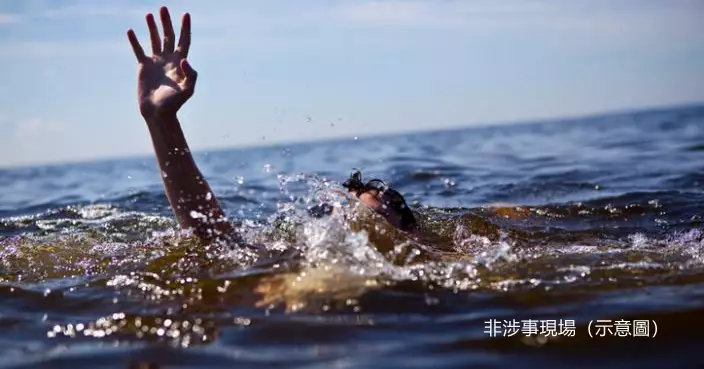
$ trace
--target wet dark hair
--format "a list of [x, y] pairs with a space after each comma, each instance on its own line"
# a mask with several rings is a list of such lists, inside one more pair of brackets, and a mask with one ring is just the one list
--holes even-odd
[[361, 179], [361, 171], [356, 170], [351, 173], [349, 178], [341, 185], [351, 191], [365, 191], [365, 185]]
[[401, 224], [398, 226], [403, 230], [410, 230], [416, 227], [416, 220], [413, 213], [406, 203], [404, 198], [400, 193], [393, 189], [380, 179], [373, 179], [364, 184], [362, 181], [361, 172], [358, 170], [354, 170], [346, 181], [341, 185], [349, 190], [362, 193], [371, 190], [377, 190], [379, 194], [379, 199], [386, 208], [389, 209], [399, 216]]

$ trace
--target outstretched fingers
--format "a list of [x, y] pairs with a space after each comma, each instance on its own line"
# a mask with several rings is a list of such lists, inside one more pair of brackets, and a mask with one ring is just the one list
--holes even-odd
[[160, 9], [160, 16], [164, 33], [163, 44], [163, 53], [173, 53], [174, 49], [175, 41], [175, 35], [169, 12], [165, 6]]
[[[168, 8], [160, 7], [160, 16], [164, 34], [163, 41], [163, 45], [153, 14], [149, 13], [145, 17], [147, 22], [153, 55], [160, 55], [163, 53], [172, 53], [175, 51], [181, 54], [181, 57], [186, 58], [189, 52], [191, 37], [191, 28], [190, 15], [186, 12], [182, 18], [182, 26], [179, 39], [178, 47], [174, 50], [175, 42], [175, 34]], [[147, 57], [133, 30], [129, 28], [127, 35], [135, 55], [139, 62], [143, 62]]]
[[146, 15], [146, 19], [149, 31], [152, 47], [152, 53], [155, 55], [160, 55], [162, 50], [161, 47], [161, 42], [158, 30], [155, 22], [154, 17], [151, 13]]
[[178, 52], [185, 58], [188, 56], [191, 40], [191, 24], [190, 15], [187, 13], [185, 13], [182, 18], [182, 22], [181, 29], [178, 46], [176, 50]]
[[135, 33], [131, 28], [127, 32], [128, 39], [131, 45], [138, 62], [142, 63], [146, 58], [146, 56], [143, 49], [138, 40]]

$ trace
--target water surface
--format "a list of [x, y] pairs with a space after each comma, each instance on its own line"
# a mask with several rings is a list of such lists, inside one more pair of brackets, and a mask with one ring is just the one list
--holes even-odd
[[[165, 368], [277, 367], [348, 368], [478, 367], [491, 368], [599, 367], [604, 368], [696, 368], [704, 365], [701, 349], [704, 339], [704, 110], [696, 107], [550, 122], [248, 149], [201, 152], [195, 158], [231, 219], [250, 242], [265, 245], [269, 252], [259, 259], [240, 250], [225, 253], [206, 250], [176, 228], [153, 157], [0, 170], [0, 368], [64, 367], [87, 368], [122, 368], [150, 364]], [[418, 243], [389, 227], [385, 222], [333, 192], [354, 168], [361, 169], [364, 177], [385, 179], [406, 196], [430, 238]], [[306, 209], [325, 200], [340, 210], [334, 217], [312, 218]], [[596, 320], [610, 320], [611, 333], [597, 338]], [[633, 337], [637, 321], [646, 322], [650, 337]], [[497, 321], [500, 329], [496, 338], [487, 333], [487, 323]], [[538, 334], [530, 334], [533, 321]]]

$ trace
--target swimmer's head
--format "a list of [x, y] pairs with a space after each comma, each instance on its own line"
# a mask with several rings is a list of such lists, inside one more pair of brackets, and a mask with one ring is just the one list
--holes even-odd
[[361, 172], [355, 169], [350, 176], [342, 185], [359, 198], [364, 203], [386, 218], [393, 225], [402, 230], [408, 231], [413, 230], [416, 226], [416, 219], [402, 195], [390, 187], [384, 182], [378, 179], [373, 179], [364, 184], [362, 181]]

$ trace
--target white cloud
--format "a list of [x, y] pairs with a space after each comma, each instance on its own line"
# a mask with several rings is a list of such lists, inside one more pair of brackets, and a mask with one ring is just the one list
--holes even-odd
[[418, 25], [423, 24], [429, 21], [441, 24], [454, 19], [442, 19], [432, 16], [434, 8], [431, 3], [426, 3], [402, 1], [395, 1], [393, 2], [363, 2], [347, 5], [339, 9], [341, 16], [349, 20], [367, 23], [386, 25]]
[[674, 29], [688, 32], [702, 29], [701, 16], [704, 9], [704, 2], [699, 1], [675, 0], [667, 5], [655, 6], [637, 6], [646, 4], [634, 3], [629, 6], [623, 6], [613, 2], [589, 1], [575, 1], [563, 2], [502, 0], [498, 1], [479, 0], [473, 1], [421, 1], [407, 0], [385, 1], [376, 0], [348, 3], [338, 7], [332, 14], [341, 20], [375, 26], [398, 27], [469, 27], [474, 30], [483, 28], [491, 31], [502, 30], [527, 30], [562, 31], [566, 30], [594, 32], [598, 34], [609, 33], [669, 32]]
[[535, 2], [496, 1], [437, 1], [429, 2], [419, 1], [400, 0], [396, 1], [376, 1], [358, 2], [341, 6], [336, 11], [337, 15], [344, 20], [370, 25], [382, 26], [423, 27], [462, 27], [476, 25], [494, 24], [498, 21], [515, 17], [517, 19], [537, 14], [551, 9], [543, 4]]
[[60, 122], [51, 121], [36, 117], [15, 122], [12, 132], [16, 139], [30, 141], [39, 138], [59, 134], [66, 129], [66, 125]]
[[[190, 3], [179, 1], [170, 5], [174, 19], [182, 11], [192, 12], [194, 25], [194, 42], [198, 42], [199, 48], [221, 50], [223, 46], [256, 51], [271, 50], [288, 50], [304, 47], [317, 47], [315, 39], [321, 37], [320, 30], [332, 31], [336, 28], [383, 30], [431, 29], [452, 32], [463, 32], [461, 37], [497, 38], [502, 36], [531, 35], [538, 40], [548, 38], [576, 42], [583, 46], [589, 44], [618, 47], [627, 46], [647, 46], [655, 42], [666, 43], [676, 42], [691, 43], [704, 40], [704, 27], [700, 21], [703, 1], [672, 0], [671, 6], [639, 6], [635, 3], [625, 6], [610, 2], [577, 0], [566, 2], [504, 0], [500, 1], [478, 0], [473, 1], [361, 0], [333, 2], [292, 6], [287, 3]], [[155, 12], [158, 8], [131, 5], [119, 6], [93, 2], [53, 6], [51, 2], [36, 12], [42, 17], [73, 20], [89, 17], [103, 17], [112, 22], [110, 27], [115, 29], [132, 27], [138, 30], [145, 30], [143, 16], [148, 11]], [[124, 41], [118, 33], [108, 42], [80, 41], [85, 37], [76, 32], [71, 39], [56, 42], [50, 39], [27, 41], [17, 40], [4, 42], [0, 47], [6, 51], [0, 57], [22, 56], [83, 55], [87, 53], [105, 53], [124, 52]], [[140, 31], [138, 36], [143, 43], [147, 42], [147, 36]], [[8, 23], [18, 16], [6, 15]], [[371, 37], [369, 43], [379, 42]]]
[[0, 59], [27, 58], [72, 57], [78, 57], [82, 58], [92, 55], [113, 55], [117, 53], [122, 54], [130, 52], [129, 45], [125, 36], [125, 40], [82, 41], [78, 40], [70, 41], [16, 41], [0, 42], [0, 49], [4, 50], [0, 55]]
[[111, 5], [95, 2], [86, 4], [76, 4], [46, 9], [41, 13], [41, 17], [52, 19], [90, 17], [126, 17], [141, 16], [150, 11], [153, 12], [156, 10], [141, 6], [121, 6]]
[[1, 130], [7, 134], [7, 132], [11, 132], [12, 124], [9, 115], [0, 112], [0, 130]]
[[0, 13], [0, 26], [10, 25], [18, 23], [21, 21], [21, 17], [19, 15], [8, 13]]
[[0, 13], [0, 25], [4, 16], [15, 21], [20, 18], [45, 19], [52, 19], [94, 17], [113, 17], [142, 15], [149, 11], [156, 11], [143, 6], [138, 6], [130, 4], [117, 5], [93, 1], [88, 2], [66, 1], [34, 0], [32, 1], [24, 1], [18, 4], [17, 13]]
[[0, 126], [4, 134], [0, 136], [0, 167], [44, 163], [49, 163], [80, 159], [84, 155], [82, 147], [85, 145], [81, 140], [80, 134], [77, 134], [77, 127], [72, 127], [64, 121], [50, 118], [35, 116], [21, 117], [4, 115], [0, 117]]

